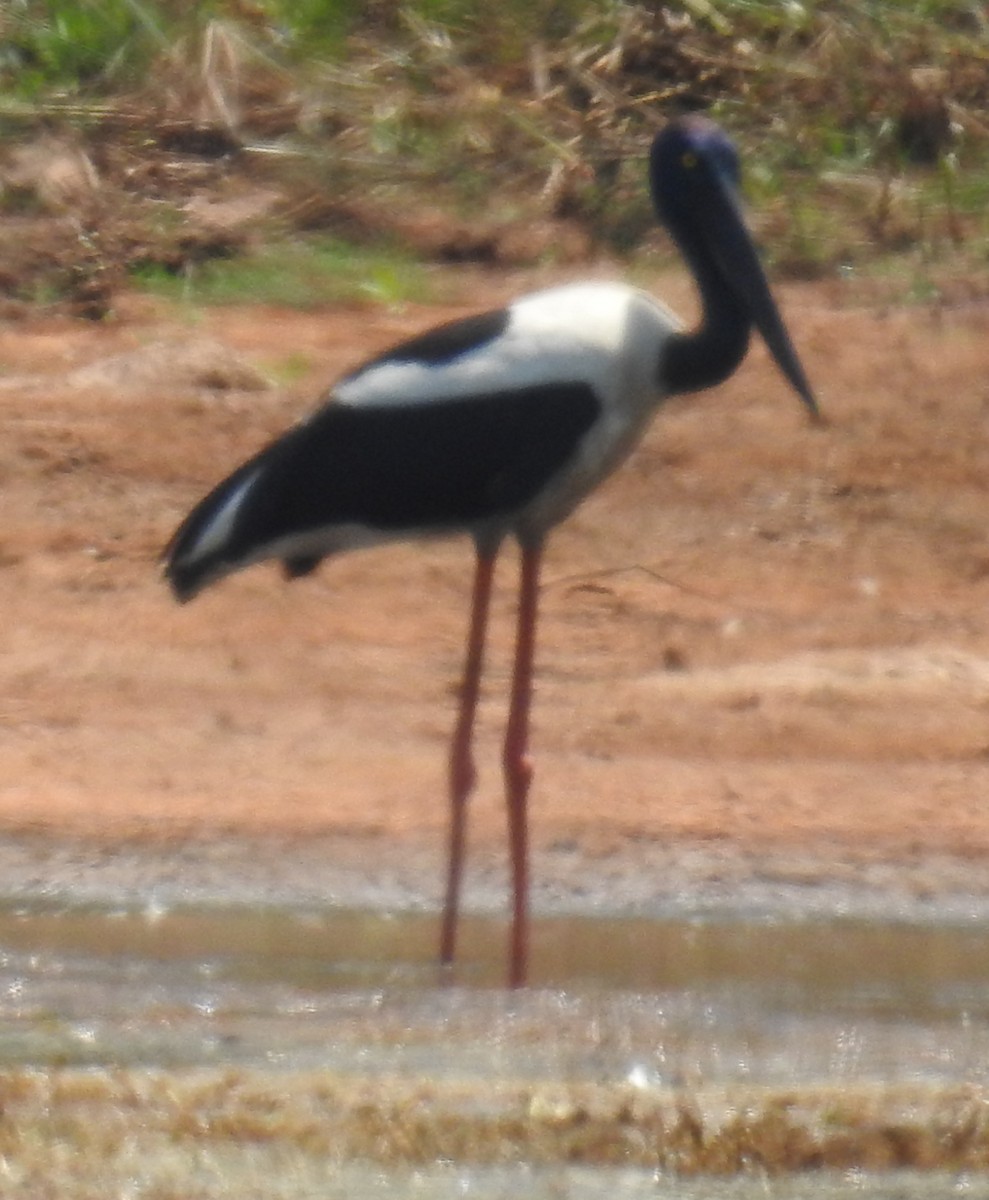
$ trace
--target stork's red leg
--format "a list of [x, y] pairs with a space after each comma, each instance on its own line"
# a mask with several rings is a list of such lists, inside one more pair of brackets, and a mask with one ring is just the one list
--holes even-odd
[[475, 783], [476, 775], [472, 752], [472, 738], [481, 680], [485, 639], [493, 574], [497, 552], [478, 551], [472, 593], [471, 613], [464, 673], [460, 691], [458, 715], [451, 744], [450, 765], [450, 827], [447, 882], [443, 913], [440, 947], [440, 960], [445, 965], [452, 963], [455, 955], [460, 891], [463, 865], [466, 805]]
[[514, 670], [503, 757], [507, 796], [513, 901], [508, 983], [513, 988], [526, 983], [528, 951], [528, 860], [527, 799], [532, 776], [532, 768], [528, 750], [536, 624], [538, 604], [538, 583], [542, 552], [541, 544], [522, 548], [521, 575]]

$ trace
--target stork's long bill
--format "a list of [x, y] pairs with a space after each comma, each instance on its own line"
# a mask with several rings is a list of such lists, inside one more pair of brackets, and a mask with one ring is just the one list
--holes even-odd
[[[773, 357], [815, 420], [820, 420], [820, 412], [816, 401], [771, 292], [758, 255], [739, 215], [719, 226], [719, 234], [714, 248], [726, 277], [738, 291]], [[726, 193], [727, 204], [732, 205], [733, 197]]]

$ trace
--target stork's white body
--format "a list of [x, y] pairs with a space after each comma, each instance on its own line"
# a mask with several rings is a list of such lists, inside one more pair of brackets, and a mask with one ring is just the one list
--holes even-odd
[[418, 404], [454, 398], [468, 404], [478, 395], [504, 392], [568, 380], [586, 382], [609, 409], [652, 408], [656, 357], [669, 333], [682, 326], [669, 310], [645, 292], [617, 282], [583, 283], [550, 288], [523, 296], [506, 306], [507, 325], [496, 337], [442, 364], [390, 357], [380, 364], [375, 361], [344, 379], [331, 393], [338, 402], [356, 405]]

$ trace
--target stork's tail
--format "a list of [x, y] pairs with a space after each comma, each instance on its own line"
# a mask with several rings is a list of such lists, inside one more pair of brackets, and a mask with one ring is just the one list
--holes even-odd
[[236, 472], [207, 495], [189, 514], [176, 531], [163, 552], [163, 573], [177, 599], [185, 603], [211, 583], [247, 564], [250, 559], [242, 539], [238, 537], [238, 517], [260, 473], [260, 468], [252, 463]]

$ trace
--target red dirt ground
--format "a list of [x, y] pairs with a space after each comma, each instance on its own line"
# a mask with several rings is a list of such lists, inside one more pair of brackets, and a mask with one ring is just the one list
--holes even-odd
[[[669, 404], [631, 460], [551, 540], [545, 574], [534, 734], [536, 773], [531, 809], [537, 898], [644, 903], [695, 888], [861, 886], [922, 900], [951, 892], [989, 896], [989, 331], [989, 304], [904, 310], [855, 307], [835, 286], [784, 287], [781, 303], [831, 426], [814, 430], [760, 346], [718, 391]], [[186, 608], [173, 604], [155, 562], [175, 523], [211, 483], [312, 404], [324, 384], [371, 352], [436, 320], [496, 301], [532, 280], [474, 278], [466, 305], [296, 313], [256, 307], [207, 311], [196, 324], [134, 299], [104, 325], [39, 318], [0, 326], [2, 436], [0, 830], [6, 846], [31, 847], [38, 888], [84, 882], [89, 865], [147, 849], [183, 884], [181, 858], [229, 866], [249, 882], [279, 859], [285, 878], [313, 884], [325, 864], [328, 894], [347, 899], [346, 881], [391, 878], [410, 902], [436, 902], [445, 829], [444, 768], [466, 618], [472, 551], [463, 540], [380, 549], [342, 558], [288, 587], [269, 564], [227, 580]], [[474, 884], [500, 878], [504, 833], [498, 751], [512, 632], [515, 554], [499, 571], [472, 827]], [[690, 288], [679, 276], [656, 282], [675, 308], [692, 312]], [[257, 373], [300, 375], [287, 387], [263, 387]]]

